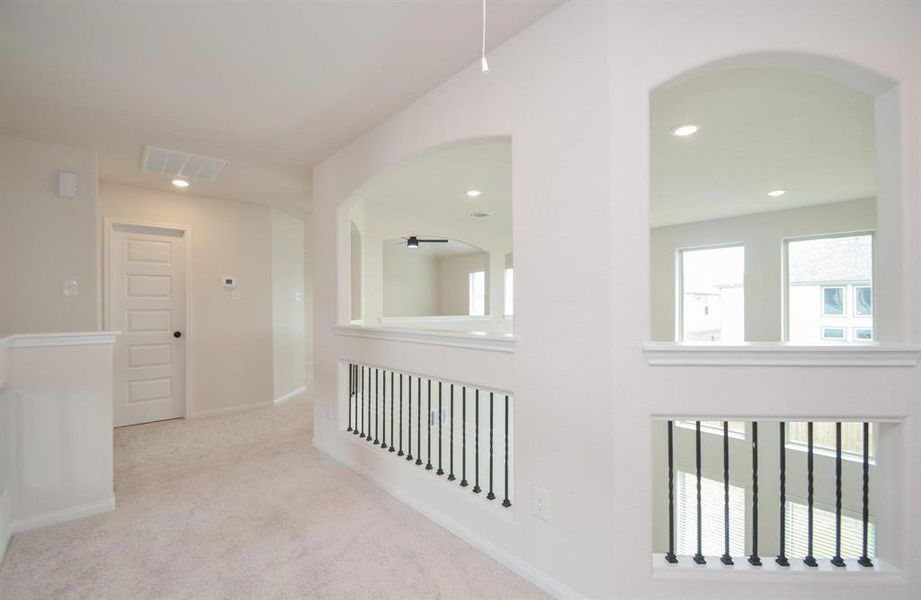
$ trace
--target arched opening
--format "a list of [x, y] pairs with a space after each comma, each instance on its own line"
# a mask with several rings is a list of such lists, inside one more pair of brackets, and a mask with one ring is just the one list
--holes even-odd
[[878, 272], [879, 256], [898, 242], [898, 229], [890, 226], [901, 209], [891, 166], [898, 136], [880, 123], [891, 123], [894, 109], [886, 99], [895, 84], [873, 73], [818, 57], [774, 54], [735, 58], [682, 74], [650, 93], [650, 187], [652, 338], [658, 341], [733, 343], [765, 341], [865, 343], [881, 339], [879, 320], [893, 333], [898, 322], [898, 279]]
[[349, 223], [360, 232], [360, 244], [351, 243], [350, 280], [352, 315], [361, 314], [357, 325], [449, 329], [496, 333], [511, 332], [512, 217], [511, 208], [511, 142], [506, 137], [466, 141], [438, 147], [384, 171], [354, 194], [348, 212]]

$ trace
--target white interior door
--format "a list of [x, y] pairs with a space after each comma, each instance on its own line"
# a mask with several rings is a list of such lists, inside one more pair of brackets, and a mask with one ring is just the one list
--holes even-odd
[[116, 225], [111, 230], [109, 245], [108, 313], [110, 330], [121, 331], [115, 350], [115, 392], [114, 423], [119, 426], [183, 417], [186, 413], [186, 256], [184, 231], [150, 226]]

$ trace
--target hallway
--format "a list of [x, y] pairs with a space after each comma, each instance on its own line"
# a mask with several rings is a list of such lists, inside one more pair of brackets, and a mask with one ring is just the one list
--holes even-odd
[[23, 533], [14, 538], [0, 572], [0, 599], [67, 598], [113, 599], [168, 598], [544, 598], [538, 589], [311, 447], [312, 407], [299, 401], [280, 406], [197, 420], [176, 420], [117, 429], [115, 435], [116, 512]]

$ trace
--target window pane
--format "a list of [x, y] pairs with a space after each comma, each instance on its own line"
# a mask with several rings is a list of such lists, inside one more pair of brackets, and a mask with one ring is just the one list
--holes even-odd
[[854, 336], [855, 340], [862, 341], [872, 341], [873, 337], [872, 328], [855, 328], [854, 332]]
[[[849, 455], [862, 456], [863, 448], [863, 424], [859, 422], [842, 422], [842, 452]], [[835, 422], [814, 422], [813, 429], [813, 442], [814, 448], [834, 452], [836, 447]], [[804, 450], [808, 443], [808, 431], [806, 422], [787, 422], [787, 444], [797, 450]], [[874, 447], [875, 425], [871, 423], [869, 434], [869, 456], [875, 456]]]
[[485, 271], [476, 271], [469, 273], [469, 284], [468, 288], [469, 296], [469, 307], [468, 314], [471, 316], [485, 316], [485, 299], [486, 295], [485, 286]]
[[731, 247], [696, 250], [685, 250], [681, 252], [682, 275], [680, 304], [681, 308], [681, 341], [744, 342], [744, 246]]
[[[786, 505], [785, 518], [787, 537], [786, 555], [792, 557], [806, 556], [808, 544], [808, 506], [802, 503], [787, 501]], [[817, 558], [829, 558], [835, 555], [835, 512], [813, 508], [813, 556]], [[841, 524], [841, 557], [846, 558], [856, 558], [862, 556], [862, 521], [858, 518], [842, 515]], [[871, 519], [868, 525], [868, 546], [867, 553], [870, 558], [875, 557], [875, 525]]]
[[787, 248], [788, 335], [789, 341], [800, 343], [817, 342], [824, 339], [842, 342], [866, 341], [866, 332], [859, 338], [853, 328], [873, 329], [872, 312], [872, 234], [788, 241]]
[[513, 316], [513, 279], [514, 281], [513, 272], [513, 268], [506, 268], [504, 274], [504, 316]]
[[[697, 525], [696, 475], [678, 470], [676, 474], [675, 512], [676, 516], [676, 553], [684, 555], [692, 555], [696, 553], [697, 543], [696, 531]], [[724, 491], [722, 482], [702, 477], [701, 484], [702, 535], [702, 554], [709, 556], [721, 556], [724, 551]], [[729, 489], [730, 553], [735, 556], [744, 556], [745, 534], [745, 490], [741, 487], [730, 484]]]
[[872, 292], [870, 287], [855, 287], [855, 311], [857, 315], [862, 316], [872, 315]]
[[843, 288], [834, 287], [832, 288], [826, 287], [828, 288], [823, 288], [823, 302], [824, 300], [823, 313], [826, 315], [844, 315], [843, 292]]

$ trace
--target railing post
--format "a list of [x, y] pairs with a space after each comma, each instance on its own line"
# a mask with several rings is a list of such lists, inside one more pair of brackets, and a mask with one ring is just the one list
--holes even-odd
[[396, 456], [404, 457], [403, 444], [403, 373], [401, 372], [399, 376], [399, 448]]
[[[374, 436], [373, 445], [379, 445], [379, 441], [378, 437], [379, 431], [379, 410], [378, 412], [379, 404], [378, 405], [379, 397], [379, 390], [380, 386], [379, 381], [379, 369], [375, 368], [374, 371]], [[370, 442], [370, 435], [369, 440]]]
[[423, 464], [421, 457], [421, 405], [422, 393], [421, 382], [422, 376], [417, 377], [417, 458], [415, 464], [419, 466]]
[[466, 386], [462, 386], [462, 476], [460, 484], [461, 487], [468, 487], [468, 482], [466, 478]]
[[408, 439], [406, 461], [413, 461], [412, 451], [412, 406], [412, 376], [408, 375], [408, 389], [407, 393], [408, 409], [407, 432]]
[[353, 431], [352, 422], [352, 404], [354, 388], [353, 386], [354, 382], [354, 365], [349, 362], [348, 373], [349, 378], [348, 391], [348, 425], [347, 432]]
[[723, 458], [724, 468], [723, 472], [724, 486], [724, 553], [720, 561], [725, 565], [733, 565], [734, 563], [730, 553], [730, 530], [729, 507], [729, 442], [728, 421], [723, 421]]
[[427, 418], [427, 459], [425, 469], [428, 470], [432, 470], [433, 466], [431, 460], [432, 456], [431, 449], [431, 431], [432, 427], [431, 420], [431, 412], [432, 400], [431, 396], [432, 390], [432, 383], [431, 379], [428, 379], [427, 388], [427, 411], [428, 409]]
[[841, 478], [842, 476], [842, 426], [841, 422], [836, 422], [835, 426], [836, 440], [836, 455], [835, 460], [836, 480], [836, 503], [835, 526], [835, 554], [830, 561], [833, 566], [840, 567], [846, 567], [845, 562], [841, 556], [841, 522], [842, 500]]
[[394, 374], [391, 370], [390, 379], [390, 397], [391, 401], [390, 408], [390, 439], [389, 452], [395, 452], [394, 442], [393, 437], [394, 439]]
[[479, 400], [479, 389], [475, 389], [475, 394], [475, 483], [472, 491], [475, 493], [480, 493], [481, 489], [479, 485]]
[[758, 484], [758, 422], [753, 420], [752, 424], [752, 552], [747, 561], [753, 566], [763, 566], [758, 551], [758, 495], [759, 491]]
[[669, 420], [667, 423], [667, 453], [668, 475], [668, 551], [665, 556], [666, 562], [673, 564], [678, 562], [675, 552], [675, 543], [674, 538], [675, 530], [674, 515], [675, 517], [674, 498], [674, 479], [673, 444], [673, 421]]
[[807, 437], [808, 441], [807, 450], [807, 491], [808, 513], [807, 550], [807, 555], [803, 561], [806, 566], [813, 567], [818, 567], [817, 562], [813, 555], [814, 525], [814, 451], [813, 428], [813, 421], [807, 422]]
[[786, 464], [785, 459], [786, 455], [785, 438], [786, 424], [782, 420], [779, 425], [780, 460], [779, 464], [780, 472], [779, 482], [780, 502], [779, 529], [780, 527], [779, 548], [779, 553], [775, 560], [778, 565], [784, 567], [789, 567], [789, 561], [785, 554], [785, 518], [786, 512], [785, 501], [785, 496], [786, 488], [785, 483], [786, 475], [785, 470]]
[[696, 476], [697, 522], [697, 551], [694, 556], [693, 559], [696, 564], [706, 564], [706, 560], [702, 553], [702, 496], [701, 491], [702, 487], [701, 474], [701, 422], [696, 420], [695, 433]]
[[442, 391], [443, 389], [441, 380], [438, 383], [438, 468], [435, 475], [443, 475], [444, 473], [442, 466], [442, 450], [443, 446], [442, 437]]
[[494, 460], [493, 443], [494, 433], [493, 435], [494, 423], [494, 393], [490, 391], [489, 400], [489, 490], [486, 498], [493, 501], [496, 497], [494, 493], [493, 486], [494, 479], [493, 474]]
[[507, 508], [511, 506], [511, 502], [509, 498], [509, 396], [505, 394], [505, 421], [504, 419], [505, 435], [504, 468], [504, 488], [505, 492], [502, 506]]
[[858, 561], [859, 564], [864, 567], [873, 567], [873, 563], [868, 556], [868, 533], [869, 509], [869, 422], [863, 422], [863, 454], [862, 459], [863, 478], [862, 519], [862, 554]]
[[[360, 389], [359, 394], [360, 404], [359, 408], [360, 416], [360, 426], [361, 428], [359, 436], [363, 440], [365, 436], [364, 431], [364, 421], [365, 423], [364, 414], [365, 380], [365, 366], [361, 365], [360, 381]], [[356, 428], [356, 433], [359, 433]]]
[[450, 384], [450, 431], [449, 438], [450, 442], [449, 449], [449, 474], [447, 479], [453, 482], [456, 478], [454, 472], [454, 394], [454, 384]]

